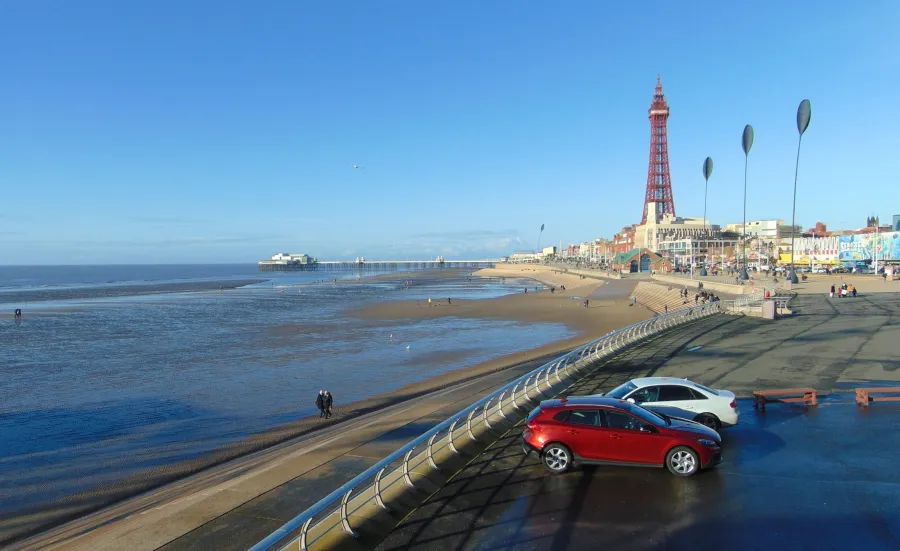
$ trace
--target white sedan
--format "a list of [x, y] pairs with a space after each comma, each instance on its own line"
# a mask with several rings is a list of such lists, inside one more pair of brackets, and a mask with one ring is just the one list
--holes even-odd
[[649, 377], [634, 379], [625, 383], [603, 395], [608, 397], [627, 400], [646, 408], [669, 416], [696, 421], [716, 430], [726, 426], [737, 425], [739, 417], [735, 394], [729, 391], [712, 389], [685, 379], [666, 377]]

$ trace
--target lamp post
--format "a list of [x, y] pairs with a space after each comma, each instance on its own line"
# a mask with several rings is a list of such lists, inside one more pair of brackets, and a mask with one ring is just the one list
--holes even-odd
[[802, 137], [809, 125], [811, 116], [811, 108], [809, 99], [803, 99], [798, 107], [796, 119], [798, 132], [798, 145], [796, 158], [793, 197], [791, 234], [791, 255], [790, 278], [791, 283], [795, 284], [799, 282], [796, 273], [794, 263], [794, 246], [796, 230], [796, 225], [795, 221], [796, 213], [796, 204], [797, 184], [799, 165], [800, 148], [802, 141]]
[[[712, 158], [708, 157], [704, 160], [702, 169], [705, 181], [704, 200], [704, 212], [703, 216], [704, 222], [704, 235], [707, 231], [707, 206], [708, 184], [708, 180], [712, 173], [713, 169], [713, 163]], [[707, 262], [709, 245], [707, 235], [707, 252], [704, 258], [700, 273], [701, 276], [707, 276], [708, 274], [706, 267]]]
[[752, 126], [748, 124], [744, 128], [742, 136], [742, 148], [745, 155], [744, 188], [743, 213], [742, 240], [742, 265], [739, 277], [743, 280], [749, 280], [749, 276], [747, 272], [746, 259], [746, 222], [747, 183], [748, 163], [748, 156], [753, 144], [754, 134]]

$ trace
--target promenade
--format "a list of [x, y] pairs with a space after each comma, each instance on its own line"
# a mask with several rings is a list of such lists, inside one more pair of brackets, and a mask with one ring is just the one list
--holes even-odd
[[[380, 551], [447, 550], [555, 550], [599, 549], [673, 551], [718, 548], [741, 551], [773, 548], [897, 550], [900, 546], [900, 475], [893, 466], [900, 446], [896, 425], [900, 415], [900, 403], [879, 403], [869, 408], [857, 408], [852, 390], [860, 382], [867, 386], [900, 381], [900, 329], [895, 321], [900, 309], [900, 293], [874, 293], [851, 299], [829, 299], [817, 293], [799, 296], [792, 305], [796, 315], [775, 322], [748, 317], [710, 318], [642, 344], [619, 355], [569, 390], [567, 395], [583, 395], [606, 391], [631, 378], [650, 375], [687, 377], [698, 382], [738, 392], [742, 423], [723, 432], [725, 463], [690, 479], [677, 479], [662, 469], [584, 467], [561, 476], [546, 474], [535, 457], [526, 458], [521, 451], [521, 425], [511, 429], [398, 526], [378, 547]], [[817, 408], [788, 405], [772, 405], [765, 414], [755, 412], [746, 397], [753, 389], [809, 385], [824, 393]]]

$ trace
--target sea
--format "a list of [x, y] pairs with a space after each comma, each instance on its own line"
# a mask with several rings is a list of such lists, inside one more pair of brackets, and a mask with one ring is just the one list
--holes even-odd
[[[502, 355], [570, 337], [572, 333], [565, 325], [457, 318], [380, 321], [353, 317], [346, 312], [375, 302], [451, 297], [455, 299], [485, 299], [521, 292], [524, 281], [484, 279], [462, 272], [455, 275], [419, 273], [414, 277], [400, 272], [375, 278], [347, 272], [258, 272], [255, 265], [0, 267], [0, 427], [0, 545], [15, 533], [16, 519], [43, 510], [62, 507], [74, 495], [86, 495], [147, 470], [195, 459], [226, 445], [314, 413], [314, 399], [319, 389], [330, 389], [338, 404], [352, 402]], [[20, 321], [10, 316], [17, 307], [25, 313]]]

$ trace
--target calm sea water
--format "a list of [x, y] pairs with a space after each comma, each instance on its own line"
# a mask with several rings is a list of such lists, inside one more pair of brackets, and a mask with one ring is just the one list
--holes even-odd
[[[25, 320], [0, 319], [0, 524], [27, 511], [60, 503], [69, 495], [108, 485], [147, 469], [196, 457], [236, 440], [313, 413], [315, 395], [320, 388], [331, 389], [338, 403], [346, 403], [517, 350], [529, 348], [572, 335], [565, 326], [453, 318], [380, 322], [347, 317], [344, 312], [373, 302], [432, 297], [467, 299], [488, 298], [521, 291], [523, 282], [418, 276], [412, 289], [402, 290], [403, 273], [395, 279], [353, 283], [311, 283], [326, 278], [356, 278], [350, 274], [295, 273], [262, 275], [252, 266], [140, 266], [29, 268], [0, 267], [0, 311], [25, 308]], [[266, 281], [234, 289], [221, 288], [258, 279]]]

